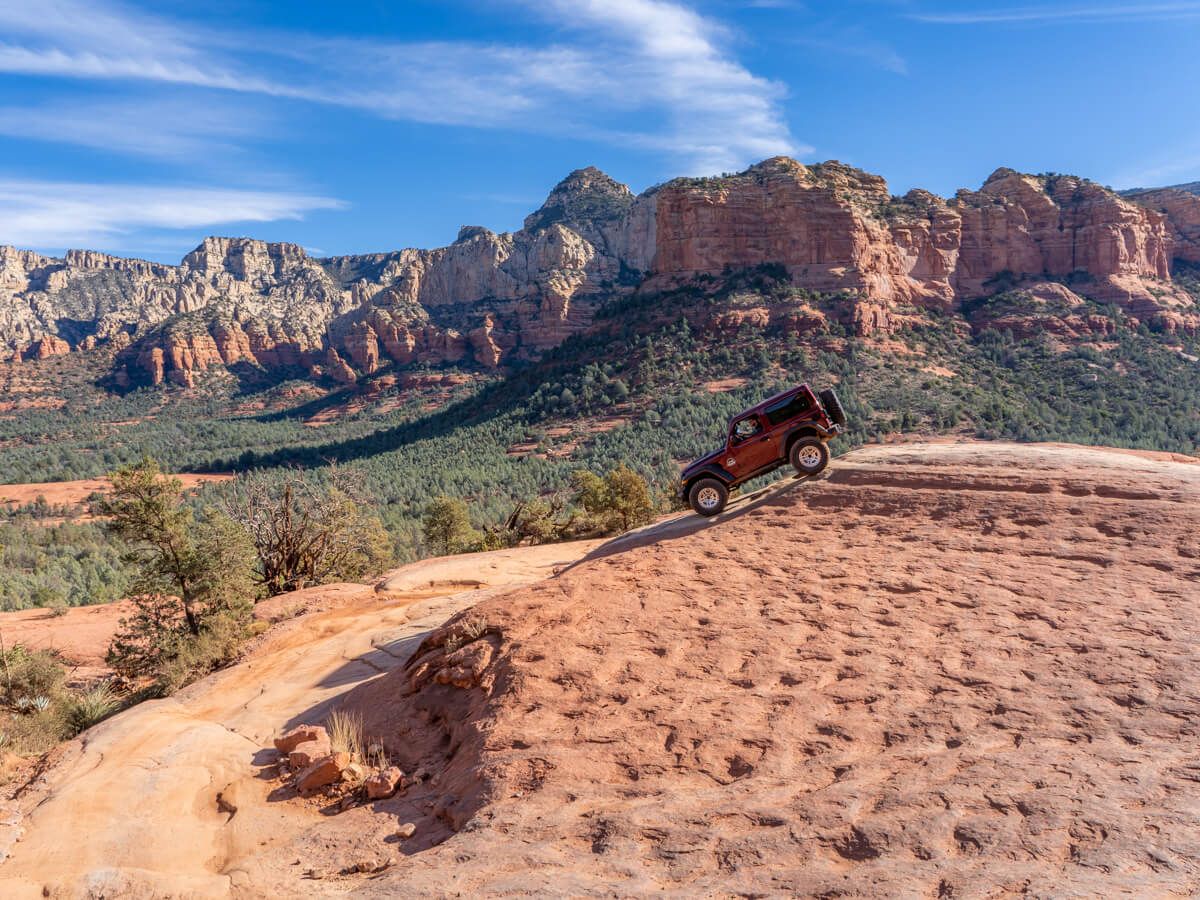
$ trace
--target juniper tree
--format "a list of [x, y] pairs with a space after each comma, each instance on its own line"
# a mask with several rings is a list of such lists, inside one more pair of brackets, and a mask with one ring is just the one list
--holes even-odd
[[[126, 543], [125, 559], [136, 567], [132, 615], [122, 619], [109, 651], [109, 660], [119, 672], [132, 676], [156, 674], [178, 657], [193, 655], [190, 645], [219, 632], [225, 637], [220, 655], [227, 656], [247, 621], [254, 601], [253, 550], [245, 531], [220, 512], [209, 508], [199, 518], [185, 500], [180, 480], [164, 475], [156, 461], [147, 459], [110, 473], [111, 492], [95, 504], [95, 512], [107, 518], [106, 528]], [[203, 668], [207, 661], [195, 660], [195, 668]]]

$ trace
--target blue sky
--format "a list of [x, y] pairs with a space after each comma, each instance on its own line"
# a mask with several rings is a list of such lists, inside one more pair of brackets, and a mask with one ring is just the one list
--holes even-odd
[[289, 0], [157, 0], [0, 0], [0, 242], [52, 252], [82, 246], [174, 262], [206, 234], [241, 234], [300, 243], [320, 255], [448, 244], [462, 223], [512, 230], [571, 169], [594, 164], [638, 190], [677, 175], [720, 173], [782, 152], [810, 162], [836, 158], [884, 175], [898, 194], [918, 185], [942, 194], [977, 185], [996, 167], [1079, 173], [1119, 188], [1200, 180], [1200, 2], [949, 2], [945, 0], [348, 0], [335, 4]]

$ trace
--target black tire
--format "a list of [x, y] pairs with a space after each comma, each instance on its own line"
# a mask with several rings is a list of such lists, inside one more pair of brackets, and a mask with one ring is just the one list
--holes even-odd
[[845, 411], [834, 389], [830, 388], [820, 391], [819, 398], [821, 403], [834, 423], [840, 426], [845, 426], [847, 419]]
[[797, 472], [803, 475], [815, 475], [824, 470], [828, 464], [830, 457], [829, 451], [825, 443], [816, 437], [805, 437], [797, 440], [791, 447], [789, 451], [789, 459]]
[[688, 492], [689, 505], [698, 514], [705, 517], [716, 515], [723, 511], [728, 501], [729, 491], [725, 484], [716, 478], [706, 477], [698, 480], [691, 485]]

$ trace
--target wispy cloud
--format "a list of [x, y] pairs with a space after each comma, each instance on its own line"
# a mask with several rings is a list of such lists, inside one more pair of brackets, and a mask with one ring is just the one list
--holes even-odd
[[697, 173], [736, 168], [747, 162], [781, 153], [809, 151], [794, 144], [778, 107], [785, 88], [751, 73], [724, 50], [734, 41], [725, 27], [678, 3], [661, 0], [541, 0], [534, 5], [566, 26], [600, 41], [586, 67], [594, 77], [604, 75], [600, 97], [611, 97], [617, 107], [631, 106], [660, 112], [662, 128], [637, 134], [617, 126], [609, 129], [616, 139], [675, 153]]
[[1200, 179], [1200, 142], [1194, 142], [1189, 145], [1177, 148], [1173, 152], [1147, 161], [1139, 167], [1125, 170], [1111, 177], [1110, 182], [1119, 189], [1163, 186], [1176, 183], [1193, 181]]
[[264, 124], [264, 112], [226, 103], [184, 103], [159, 97], [125, 97], [93, 101], [63, 101], [27, 106], [0, 106], [0, 136], [69, 144], [170, 162], [190, 163], [217, 155], [227, 157], [238, 153], [241, 142], [256, 137]]
[[1059, 7], [1049, 5], [1002, 8], [975, 11], [919, 12], [910, 14], [908, 18], [925, 23], [957, 25], [1022, 23], [1042, 23], [1140, 21], [1159, 21], [1169, 19], [1192, 19], [1200, 17], [1200, 2], [1174, 2], [1170, 3], [1105, 4]]
[[125, 249], [140, 229], [168, 229], [190, 231], [240, 223], [258, 223], [301, 218], [311, 211], [344, 208], [345, 204], [332, 198], [289, 193], [198, 187], [160, 187], [130, 184], [97, 184], [27, 180], [0, 180], [0, 243], [52, 249], [83, 247], [102, 249]]
[[461, 126], [502, 128], [630, 143], [663, 152], [695, 171], [731, 168], [774, 153], [797, 152], [779, 107], [784, 88], [750, 72], [729, 53], [730, 36], [720, 24], [675, 0], [508, 0], [532, 16], [540, 16], [576, 40], [539, 45], [327, 39], [312, 35], [238, 33], [175, 23], [163, 17], [102, 1], [44, 0], [34, 9], [19, 0], [0, 0], [0, 72], [99, 80], [140, 81], [174, 84], [352, 107], [382, 117]]
[[908, 63], [892, 46], [854, 32], [841, 31], [835, 35], [825, 36], [819, 32], [792, 39], [792, 43], [819, 53], [856, 58], [864, 61], [868, 64], [880, 69], [900, 75], [908, 75]]

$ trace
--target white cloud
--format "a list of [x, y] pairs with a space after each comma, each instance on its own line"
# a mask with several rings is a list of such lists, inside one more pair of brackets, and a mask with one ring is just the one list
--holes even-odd
[[239, 141], [256, 136], [264, 123], [263, 112], [221, 103], [189, 104], [155, 97], [45, 103], [34, 106], [0, 106], [0, 136], [64, 143], [154, 159], [187, 163], [198, 160], [211, 160], [214, 154], [223, 157], [239, 153]]
[[86, 247], [100, 249], [123, 248], [140, 229], [197, 230], [240, 223], [301, 219], [309, 211], [345, 208], [345, 203], [331, 198], [288, 193], [201, 187], [161, 187], [126, 184], [96, 184], [23, 180], [0, 180], [0, 243], [43, 248]]
[[22, 0], [0, 0], [0, 72], [101, 80], [157, 82], [347, 106], [379, 116], [430, 123], [495, 128], [623, 142], [663, 152], [696, 172], [734, 168], [768, 155], [804, 151], [793, 142], [779, 107], [783, 87], [751, 73], [726, 50], [732, 38], [720, 24], [673, 0], [511, 0], [577, 38], [573, 42], [533, 46], [468, 42], [393, 42], [365, 39], [328, 39], [297, 33], [244, 33], [178, 24], [154, 15], [102, 1], [43, 0], [35, 11]]
[[722, 26], [679, 3], [666, 0], [541, 0], [535, 7], [566, 28], [586, 35], [588, 44], [597, 41], [591, 68], [607, 77], [593, 100], [611, 99], [613, 105], [659, 111], [662, 123], [659, 129], [635, 131], [613, 124], [597, 126], [594, 133], [676, 154], [695, 174], [734, 169], [768, 156], [810, 151], [794, 142], [778, 108], [785, 91], [780, 84], [755, 76], [726, 51], [734, 37]]
[[977, 24], [1096, 22], [1155, 20], [1184, 18], [1189, 19], [1200, 17], [1200, 2], [1175, 2], [1174, 3], [1102, 4], [1068, 7], [1018, 7], [968, 12], [940, 12], [915, 13], [910, 16], [913, 20], [934, 24], [970, 25]]

